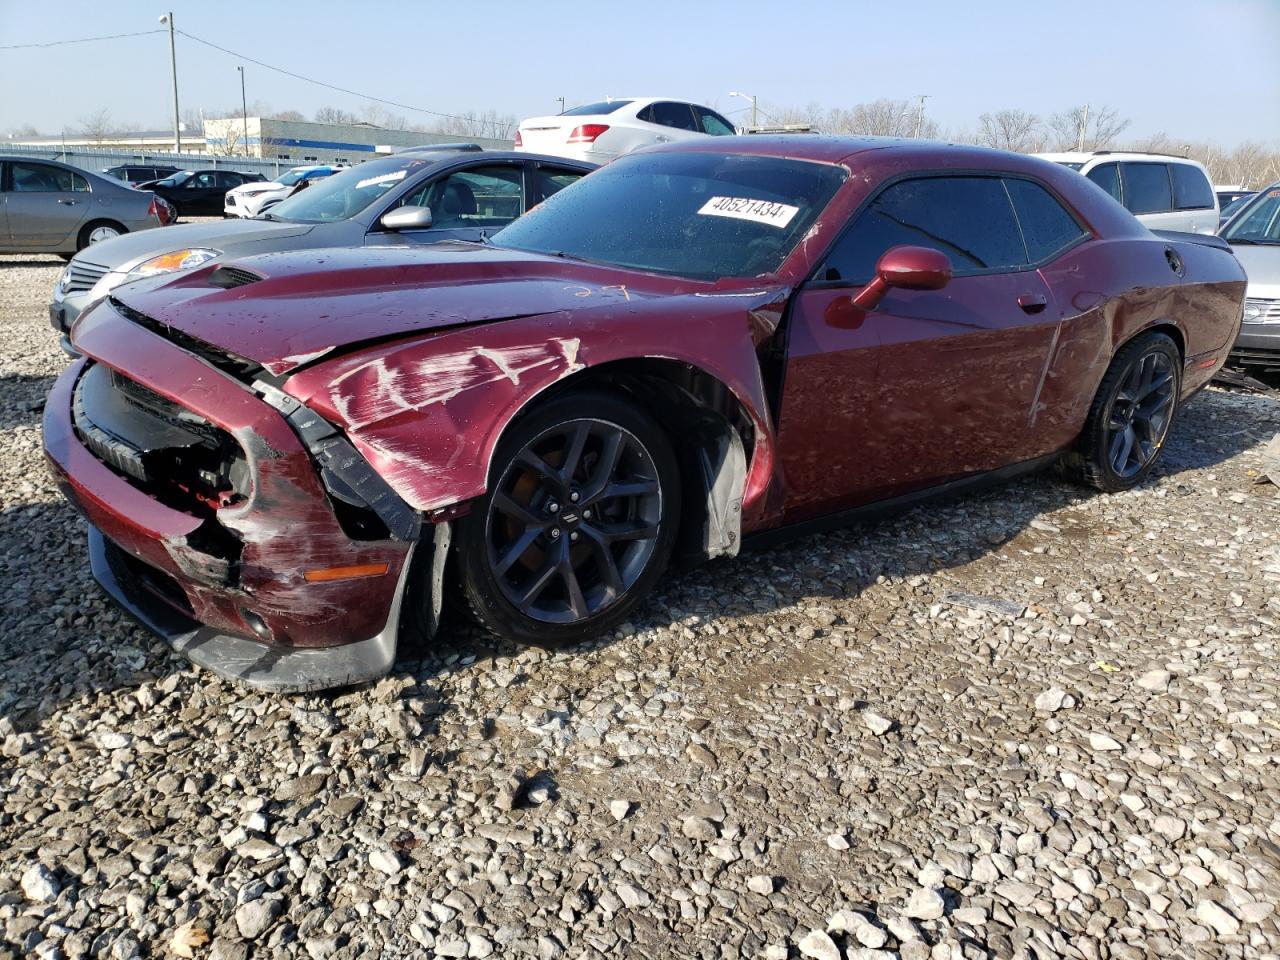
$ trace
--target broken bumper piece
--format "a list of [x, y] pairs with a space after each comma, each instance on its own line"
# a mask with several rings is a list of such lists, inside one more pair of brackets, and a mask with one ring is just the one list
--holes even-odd
[[350, 685], [378, 678], [390, 671], [396, 656], [399, 615], [409, 563], [405, 564], [384, 629], [368, 639], [334, 647], [286, 649], [256, 640], [223, 632], [187, 617], [173, 600], [164, 596], [164, 587], [139, 571], [125, 552], [92, 526], [89, 533], [90, 562], [94, 577], [111, 599], [196, 665], [253, 688], [276, 693], [306, 691]]

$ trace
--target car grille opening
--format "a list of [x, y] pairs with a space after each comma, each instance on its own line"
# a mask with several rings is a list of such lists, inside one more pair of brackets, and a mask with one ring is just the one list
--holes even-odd
[[96, 285], [100, 279], [109, 272], [109, 267], [73, 259], [67, 266], [62, 286], [63, 294], [68, 294], [88, 291]]
[[1280, 299], [1247, 298], [1245, 302], [1245, 324], [1280, 324]]
[[209, 275], [208, 281], [211, 286], [228, 289], [259, 282], [265, 278], [250, 271], [232, 266], [220, 266]]
[[80, 440], [100, 460], [162, 503], [197, 516], [211, 517], [217, 510], [243, 501], [250, 493], [251, 481], [245, 453], [230, 434], [169, 399], [102, 364], [90, 364], [81, 376], [73, 392], [73, 418]]

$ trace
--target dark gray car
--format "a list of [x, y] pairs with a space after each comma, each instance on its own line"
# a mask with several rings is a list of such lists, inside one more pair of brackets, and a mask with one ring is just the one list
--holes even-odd
[[141, 192], [117, 180], [55, 161], [16, 156], [1, 156], [0, 161], [0, 252], [71, 254], [93, 244], [126, 234], [167, 224], [168, 208], [150, 193]]
[[593, 163], [523, 153], [483, 151], [459, 147], [447, 149], [417, 149], [374, 160], [310, 184], [257, 218], [179, 225], [153, 237], [124, 236], [74, 257], [57, 284], [50, 309], [52, 325], [63, 334], [63, 347], [69, 349], [65, 334], [78, 314], [120, 284], [143, 277], [197, 266], [219, 259], [297, 249], [482, 239], [484, 232], [494, 232], [543, 200], [595, 168]]

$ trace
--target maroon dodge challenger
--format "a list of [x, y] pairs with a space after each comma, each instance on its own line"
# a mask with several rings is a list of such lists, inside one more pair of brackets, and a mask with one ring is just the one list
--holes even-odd
[[643, 599], [672, 559], [725, 556], [769, 531], [817, 528], [1060, 461], [1071, 475], [1107, 492], [1133, 487], [1153, 469], [1181, 401], [1206, 384], [1225, 359], [1241, 324], [1245, 273], [1217, 238], [1152, 233], [1088, 179], [1047, 161], [982, 149], [898, 140], [752, 136], [681, 143], [628, 155], [569, 187], [485, 242], [273, 254], [136, 282], [82, 315], [71, 336], [82, 357], [58, 379], [45, 410], [46, 454], [67, 496], [88, 518], [92, 569], [107, 593], [198, 664], [265, 690], [312, 689], [374, 678], [391, 668], [400, 638], [430, 636], [447, 593], [495, 634], [549, 646], [581, 640], [614, 626]]

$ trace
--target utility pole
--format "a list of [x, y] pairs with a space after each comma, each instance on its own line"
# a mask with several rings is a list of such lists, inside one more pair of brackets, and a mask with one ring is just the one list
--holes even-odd
[[929, 95], [919, 95], [919, 106], [917, 114], [914, 138], [919, 139], [921, 135], [925, 108], [925, 101]]
[[236, 66], [240, 76], [240, 82], [242, 90], [242, 110], [244, 146], [245, 156], [249, 156], [249, 137], [247, 119], [247, 101], [245, 93], [245, 74], [243, 65]]
[[175, 28], [173, 14], [169, 12], [159, 18], [159, 23], [168, 25], [169, 42], [171, 58], [173, 110], [174, 148], [175, 153], [181, 153], [181, 138], [179, 112], [178, 81], [176, 62]]
[[559, 113], [563, 114], [565, 110], [565, 97], [562, 96], [557, 98], [560, 105], [560, 109]]
[[1077, 148], [1079, 152], [1083, 152], [1085, 149], [1089, 109], [1089, 104], [1086, 103], [1083, 108], [1083, 112], [1078, 134], [1078, 141]]
[[758, 115], [757, 96], [738, 92], [730, 92], [730, 97], [739, 97], [750, 100], [752, 107], [752, 119], [751, 126], [753, 129], [758, 127]]

